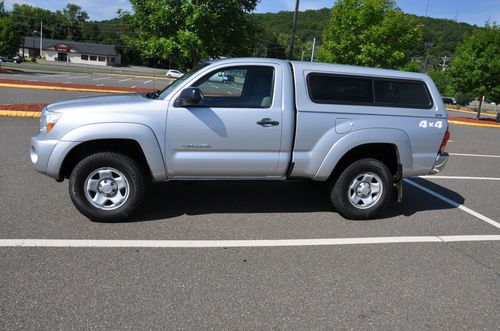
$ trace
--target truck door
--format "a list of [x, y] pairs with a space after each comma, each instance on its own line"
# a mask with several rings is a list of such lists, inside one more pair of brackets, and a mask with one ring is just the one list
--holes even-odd
[[168, 175], [172, 177], [257, 177], [274, 176], [277, 170], [280, 147], [282, 114], [281, 96], [276, 94], [277, 75], [281, 73], [278, 65], [260, 65], [256, 66], [232, 66], [215, 69], [196, 81], [190, 86], [200, 88], [204, 98], [202, 105], [185, 107], [175, 106], [173, 101], [168, 111], [166, 137]]

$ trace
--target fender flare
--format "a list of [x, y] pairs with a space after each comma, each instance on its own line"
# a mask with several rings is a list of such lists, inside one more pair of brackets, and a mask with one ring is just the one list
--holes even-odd
[[115, 123], [98, 123], [81, 126], [66, 133], [60, 140], [51, 154], [49, 161], [48, 169], [51, 169], [51, 172], [58, 173], [65, 158], [71, 150], [82, 143], [93, 140], [112, 139], [124, 139], [133, 140], [137, 142], [141, 148], [151, 171], [154, 181], [161, 181], [167, 179], [165, 164], [163, 155], [161, 151], [160, 145], [152, 129], [144, 124], [134, 123]]
[[402, 165], [403, 173], [411, 169], [413, 164], [412, 151], [412, 147], [408, 135], [402, 130], [387, 128], [373, 128], [354, 131], [347, 134], [337, 141], [330, 149], [326, 155], [314, 177], [313, 180], [323, 181], [329, 178], [334, 168], [344, 155], [353, 149], [361, 145], [379, 143], [396, 145], [396, 153], [399, 159], [398, 162]]

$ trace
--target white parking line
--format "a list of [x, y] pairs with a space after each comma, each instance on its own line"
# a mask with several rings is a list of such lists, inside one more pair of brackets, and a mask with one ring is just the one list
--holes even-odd
[[152, 80], [147, 80], [149, 81], [145, 81], [144, 84], [146, 84], [152, 82]]
[[75, 239], [0, 239], [0, 247], [69, 247], [92, 248], [213, 248], [236, 247], [279, 247], [312, 246], [352, 245], [371, 244], [421, 243], [477, 242], [490, 241], [500, 241], [500, 235], [464, 235], [460, 236], [419, 236], [395, 237], [342, 238], [312, 239], [259, 240], [97, 240]]
[[44, 75], [36, 76], [41, 78], [50, 77], [62, 77], [69, 76], [69, 74], [47, 74], [49, 75]]
[[430, 175], [427, 175], [423, 176], [419, 176], [419, 178], [432, 179], [458, 179], [477, 180], [485, 180], [496, 181], [500, 181], [500, 178], [480, 177], [459, 176], [438, 176]]
[[136, 88], [136, 86], [131, 86], [131, 88]]
[[478, 157], [495, 158], [500, 158], [500, 156], [498, 155], [494, 155], [476, 154], [472, 154], [454, 153], [449, 153], [449, 155], [454, 156], [463, 156]]
[[96, 78], [92, 80], [94, 81], [103, 80], [107, 80], [112, 78], [110, 77], [102, 77], [100, 78]]
[[127, 79], [120, 80], [117, 82], [124, 82], [132, 80], [131, 78], [127, 78]]
[[491, 219], [486, 216], [481, 214], [450, 199], [419, 184], [409, 179], [405, 178], [404, 181], [413, 186], [418, 188], [451, 205], [456, 208], [460, 209], [465, 212], [471, 215], [500, 229], [500, 223], [497, 222]]
[[79, 79], [91, 77], [89, 76], [71, 76], [66, 79]]

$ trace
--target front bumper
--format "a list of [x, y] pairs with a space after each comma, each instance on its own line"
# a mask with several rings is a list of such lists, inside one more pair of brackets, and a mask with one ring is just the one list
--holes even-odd
[[31, 138], [31, 146], [29, 152], [31, 161], [35, 170], [42, 173], [47, 174], [47, 167], [49, 160], [51, 154], [59, 140], [50, 140], [44, 139], [39, 135]]
[[444, 153], [439, 153], [436, 158], [433, 168], [430, 173], [431, 174], [436, 174], [442, 171], [446, 164], [448, 160], [449, 154], [446, 152], [442, 152]]
[[71, 142], [56, 140], [44, 139], [43, 135], [39, 135], [31, 138], [30, 156], [31, 161], [35, 170], [59, 181], [63, 180], [60, 175], [60, 170], [64, 160], [68, 154], [79, 142]]

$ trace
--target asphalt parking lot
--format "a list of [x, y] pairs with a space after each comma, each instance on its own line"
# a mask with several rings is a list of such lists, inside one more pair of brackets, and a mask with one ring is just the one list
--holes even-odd
[[15, 74], [9, 73], [0, 73], [0, 79], [3, 78], [22, 80], [30, 82], [48, 82], [57, 83], [93, 85], [97, 87], [115, 86], [137, 88], [149, 88], [162, 89], [168, 85], [172, 80], [167, 78], [163, 70], [153, 71], [146, 73], [139, 73], [132, 71], [112, 71], [96, 70], [77, 68], [70, 68], [71, 71], [66, 68], [59, 66], [54, 66], [47, 68], [43, 66], [35, 66], [29, 64], [24, 64], [14, 65], [10, 64], [4, 65], [4, 67], [15, 70]]
[[[33, 171], [27, 153], [30, 136], [38, 132], [38, 120], [0, 117], [0, 188], [0, 312], [0, 329], [165, 329], [292, 329], [496, 329], [499, 324], [500, 258], [498, 188], [500, 177], [500, 129], [451, 125], [452, 138], [447, 150], [453, 154], [444, 172], [431, 178], [418, 178], [406, 183], [404, 201], [393, 205], [379, 220], [351, 221], [341, 218], [331, 207], [322, 184], [307, 182], [275, 183], [250, 182], [162, 183], [153, 187], [141, 212], [128, 223], [94, 223], [84, 218], [72, 205], [67, 192], [67, 181], [60, 183]], [[15, 247], [8, 239], [24, 240], [28, 247]], [[442, 196], [466, 207], [461, 209], [445, 201]], [[386, 238], [378, 243], [369, 243], [366, 238]], [[441, 197], [437, 197], [411, 184], [415, 183]], [[136, 248], [129, 241], [144, 240]]]
[[[339, 216], [331, 207], [324, 184], [309, 182], [173, 182], [157, 184], [150, 189], [142, 210], [127, 223], [92, 223], [76, 211], [68, 197], [68, 182], [59, 183], [32, 170], [27, 151], [30, 137], [38, 132], [38, 119], [0, 117], [0, 252], [0, 329], [210, 329], [496, 329], [500, 322], [500, 209], [497, 201], [500, 173], [500, 129], [450, 124], [452, 137], [447, 147], [451, 157], [444, 171], [437, 176], [409, 179], [404, 185], [404, 202], [394, 203], [380, 219], [369, 221], [349, 221]], [[111, 72], [74, 69], [49, 72], [42, 66], [31, 65], [20, 72], [0, 77], [27, 81], [152, 88], [151, 72]], [[71, 98], [99, 95], [93, 92], [40, 90], [1, 87], [0, 103], [50, 103]], [[213, 82], [210, 86], [213, 93], [238, 93], [238, 85]], [[153, 87], [160, 89], [170, 81], [158, 78]]]

